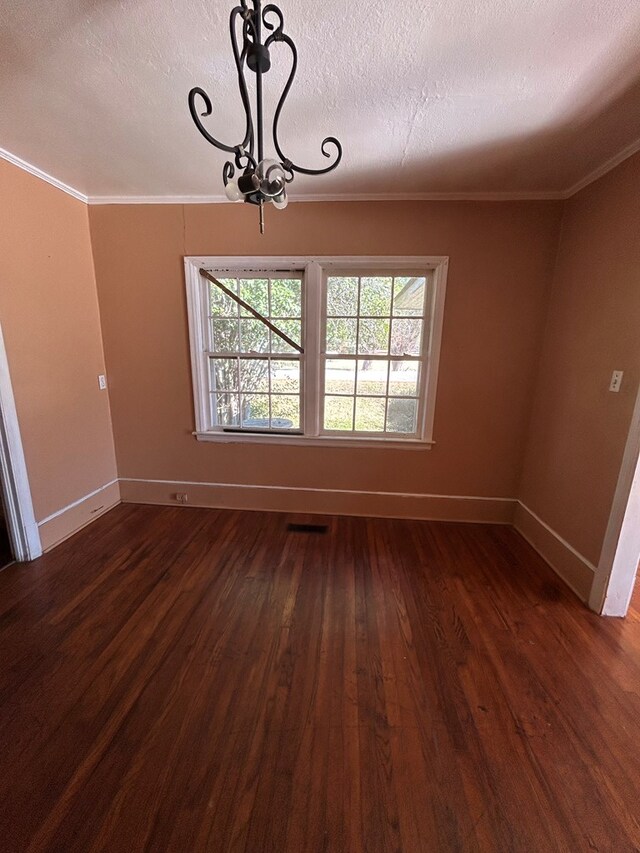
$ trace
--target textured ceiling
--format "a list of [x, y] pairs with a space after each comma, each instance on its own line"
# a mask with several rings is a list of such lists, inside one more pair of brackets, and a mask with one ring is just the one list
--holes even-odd
[[[325, 135], [334, 134], [344, 143], [344, 161], [334, 174], [317, 178], [296, 177], [292, 197], [349, 194], [492, 193], [549, 193], [565, 191], [640, 138], [640, 0], [436, 0], [410, 3], [375, 0], [281, 0], [287, 30], [299, 47], [299, 72], [281, 121], [281, 141], [287, 155], [302, 165], [324, 166], [319, 143]], [[229, 2], [216, 0], [50, 0], [33, 4], [20, 0], [0, 0], [0, 146], [89, 196], [213, 196], [221, 194], [224, 155], [207, 144], [193, 126], [187, 108], [187, 91], [195, 84], [209, 90], [214, 106], [209, 129], [232, 145], [240, 141], [243, 125], [228, 35]], [[288, 71], [289, 57], [284, 45], [273, 49], [273, 69], [265, 79], [269, 117]]]

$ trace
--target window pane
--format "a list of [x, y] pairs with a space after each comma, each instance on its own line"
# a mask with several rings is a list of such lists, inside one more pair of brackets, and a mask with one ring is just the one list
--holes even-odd
[[269, 348], [269, 329], [264, 323], [256, 319], [240, 319], [240, 344], [242, 352], [267, 352]]
[[390, 277], [362, 277], [360, 287], [360, 316], [374, 315], [375, 316], [389, 316], [391, 312], [392, 282], [394, 280]]
[[418, 396], [418, 387], [419, 367], [417, 362], [409, 361], [392, 361], [389, 388], [389, 392], [390, 396]]
[[[278, 329], [283, 332], [293, 341], [301, 346], [301, 320], [277, 320], [272, 321]], [[270, 331], [271, 339], [271, 351], [275, 353], [285, 353], [298, 352], [295, 348], [290, 345], [276, 333]]]
[[273, 393], [300, 394], [300, 365], [298, 361], [284, 361], [275, 359], [271, 361], [271, 389]]
[[[216, 284], [209, 283], [210, 307], [210, 314], [213, 316], [227, 316], [234, 317], [238, 315], [238, 304], [221, 290]], [[237, 293], [237, 279], [220, 279], [221, 283], [225, 285], [231, 292]]]
[[388, 401], [387, 424], [387, 432], [410, 433], [415, 433], [417, 429], [417, 400], [412, 399], [390, 398]]
[[369, 398], [364, 397], [356, 399], [355, 431], [378, 432], [384, 432], [385, 410], [385, 398]]
[[301, 317], [302, 295], [301, 281], [298, 279], [275, 278], [271, 280], [271, 307], [270, 316], [275, 318], [280, 317]]
[[391, 340], [391, 353], [401, 355], [420, 355], [421, 341], [422, 320], [408, 319], [394, 319], [392, 323]]
[[327, 319], [326, 342], [326, 353], [347, 353], [351, 354], [356, 352], [356, 344], [357, 322], [355, 319]]
[[211, 391], [231, 391], [239, 389], [238, 382], [238, 359], [210, 359], [211, 381]]
[[300, 398], [297, 396], [284, 396], [272, 395], [272, 401], [271, 424], [271, 429], [299, 429], [300, 425]]
[[388, 362], [375, 360], [358, 360], [358, 373], [357, 392], [358, 396], [369, 395], [386, 395], [387, 387]]
[[[265, 279], [240, 279], [240, 297], [263, 316], [268, 316], [269, 311], [268, 290], [268, 281]], [[241, 307], [240, 312], [241, 316], [250, 317], [252, 313]]]
[[265, 394], [242, 394], [242, 426], [248, 428], [265, 429], [269, 429], [269, 395]]
[[329, 430], [343, 430], [352, 431], [353, 427], [353, 415], [354, 399], [349, 397], [332, 397], [330, 396], [325, 398], [324, 421], [324, 429]]
[[327, 316], [346, 316], [355, 317], [357, 314], [358, 296], [358, 277], [328, 277], [327, 282]]
[[389, 320], [385, 319], [364, 319], [360, 320], [358, 349], [358, 353], [387, 354], [389, 351]]
[[211, 345], [213, 351], [224, 352], [237, 352], [239, 347], [238, 326], [238, 321], [231, 319], [215, 319], [211, 321], [212, 338]]
[[425, 278], [421, 277], [396, 277], [394, 281], [394, 293], [393, 312], [394, 316], [419, 316], [423, 315], [424, 298], [426, 282]]
[[267, 359], [240, 359], [240, 379], [241, 385], [240, 389], [244, 392], [260, 392], [267, 393], [269, 390], [269, 363]]
[[238, 426], [240, 421], [239, 414], [240, 410], [239, 399], [239, 395], [235, 393], [225, 393], [221, 394], [212, 394], [212, 417], [213, 423], [223, 426]]
[[355, 384], [356, 364], [355, 360], [339, 359], [328, 359], [325, 365], [325, 393], [334, 394], [354, 394], [355, 390]]

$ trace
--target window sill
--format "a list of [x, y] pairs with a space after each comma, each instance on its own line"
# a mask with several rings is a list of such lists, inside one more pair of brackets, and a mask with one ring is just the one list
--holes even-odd
[[364, 448], [416, 450], [429, 450], [435, 445], [434, 441], [419, 439], [404, 439], [396, 440], [387, 438], [355, 437], [284, 435], [280, 434], [274, 435], [250, 433], [230, 433], [213, 431], [203, 432], [196, 431], [192, 433], [198, 441], [231, 444], [257, 444], [346, 448], [359, 449]]

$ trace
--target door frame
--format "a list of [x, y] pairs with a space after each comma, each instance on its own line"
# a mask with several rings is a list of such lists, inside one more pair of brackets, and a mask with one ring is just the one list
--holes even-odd
[[0, 323], [0, 484], [2, 491], [10, 541], [15, 559], [19, 561], [30, 561], [42, 555], [42, 548], [37, 524], [35, 519], [30, 488], [15, 404], [2, 328]]
[[590, 608], [605, 616], [625, 617], [628, 609], [635, 585], [640, 555], [640, 387], [635, 404], [606, 533], [597, 570], [592, 587], [589, 603]]

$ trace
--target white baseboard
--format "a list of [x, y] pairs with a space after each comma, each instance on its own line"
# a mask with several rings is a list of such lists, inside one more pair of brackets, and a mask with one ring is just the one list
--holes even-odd
[[120, 482], [121, 500], [126, 503], [177, 505], [175, 493], [188, 493], [188, 505], [202, 507], [379, 517], [431, 520], [498, 523], [508, 524], [512, 522], [515, 501], [509, 498], [436, 495], [388, 492], [322, 489], [292, 487], [123, 478]]
[[49, 550], [120, 502], [158, 505], [183, 506], [176, 499], [176, 493], [187, 493], [187, 506], [210, 508], [255, 510], [424, 520], [512, 524], [582, 601], [588, 601], [596, 567], [523, 503], [512, 498], [305, 488], [295, 487], [123, 478], [108, 483], [38, 523], [43, 549]]
[[596, 570], [595, 566], [521, 501], [517, 501], [512, 524], [584, 603], [588, 602]]
[[119, 480], [115, 479], [41, 520], [38, 525], [43, 551], [49, 550], [94, 520], [120, 502]]

